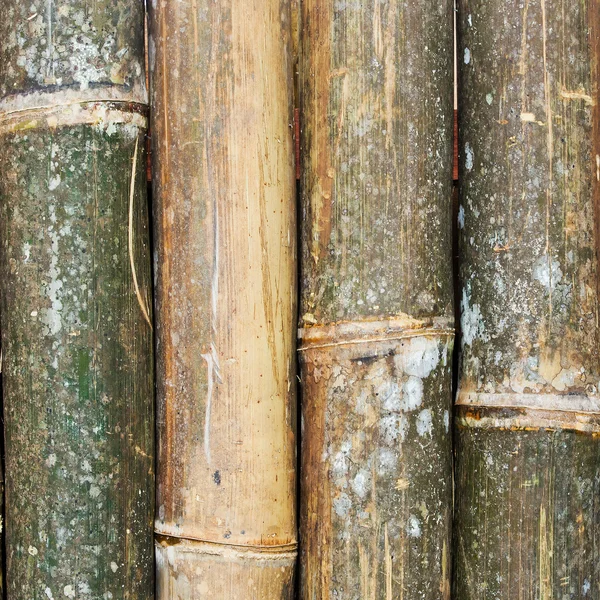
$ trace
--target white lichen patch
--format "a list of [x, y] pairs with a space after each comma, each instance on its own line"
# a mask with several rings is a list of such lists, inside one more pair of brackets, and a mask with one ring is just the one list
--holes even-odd
[[347, 517], [352, 505], [351, 501], [347, 494], [343, 493], [338, 497], [334, 498], [333, 503], [333, 507], [335, 512], [339, 517], [343, 518]]
[[55, 175], [49, 179], [48, 186], [49, 191], [53, 191], [59, 186], [61, 182], [61, 178], [59, 174]]
[[548, 255], [544, 254], [535, 261], [533, 268], [533, 279], [537, 281], [549, 291], [554, 290], [557, 284], [561, 283], [563, 274], [558, 260], [552, 260]]
[[575, 386], [576, 379], [579, 375], [578, 371], [573, 369], [563, 369], [559, 373], [552, 381], [553, 387], [559, 391], [564, 391], [570, 388]]
[[465, 48], [464, 51], [464, 64], [469, 64], [471, 60], [471, 52], [469, 48]]
[[419, 407], [423, 401], [423, 394], [424, 388], [422, 379], [412, 376], [411, 375], [403, 385], [403, 391], [402, 410], [407, 411], [412, 411]]
[[420, 521], [416, 515], [410, 515], [407, 525], [407, 533], [410, 537], [415, 538], [419, 538], [421, 535], [421, 525]]
[[377, 461], [378, 467], [377, 471], [380, 476], [383, 476], [394, 471], [397, 465], [397, 461], [396, 454], [390, 449], [385, 447], [381, 447], [379, 451], [379, 455]]
[[427, 435], [431, 436], [433, 432], [432, 415], [431, 410], [427, 409], [423, 409], [419, 414], [416, 421], [416, 427], [418, 435], [422, 437]]
[[359, 498], [364, 499], [367, 495], [369, 491], [371, 483], [371, 474], [364, 468], [359, 470], [359, 471], [354, 478], [351, 483], [351, 487], [354, 492]]
[[440, 359], [440, 352], [437, 339], [424, 337], [413, 337], [405, 345], [404, 351], [396, 355], [394, 359], [398, 369], [408, 375], [423, 379], [429, 376], [432, 371], [438, 366]]
[[409, 428], [409, 423], [407, 417], [402, 414], [391, 414], [380, 418], [379, 425], [381, 438], [384, 443], [389, 446], [394, 446], [399, 439], [403, 441]]
[[474, 153], [472, 148], [468, 141], [465, 145], [465, 165], [467, 170], [470, 171], [473, 169], [474, 163]]
[[466, 285], [462, 290], [461, 311], [461, 318], [462, 340], [463, 345], [471, 345], [477, 338], [487, 342], [488, 337], [485, 333], [485, 327], [481, 313], [480, 308], [478, 304], [470, 305], [470, 286]]
[[465, 221], [465, 213], [463, 205], [459, 206], [458, 215], [458, 226], [460, 229], [464, 229]]
[[64, 596], [68, 598], [75, 598], [75, 588], [71, 585], [65, 585], [63, 589]]
[[400, 390], [398, 384], [390, 381], [386, 380], [377, 388], [376, 393], [380, 400], [383, 409], [387, 411], [399, 411], [401, 407], [401, 399]]

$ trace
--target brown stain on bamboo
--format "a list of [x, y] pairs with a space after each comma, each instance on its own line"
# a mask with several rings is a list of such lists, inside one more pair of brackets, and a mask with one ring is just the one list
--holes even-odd
[[461, 165], [462, 327], [463, 332], [460, 389], [456, 410], [457, 462], [457, 496], [454, 593], [459, 597], [490, 599], [590, 598], [597, 596], [598, 564], [593, 549], [598, 545], [598, 516], [592, 505], [598, 492], [599, 421], [598, 282], [598, 183], [596, 159], [599, 137], [597, 103], [599, 2], [577, 3], [528, 1], [518, 10], [502, 1], [463, 0], [460, 5], [461, 113]]
[[[158, 6], [151, 11], [151, 41], [157, 60], [150, 61], [156, 140], [154, 156], [159, 169], [168, 151], [169, 175], [155, 182], [155, 220], [157, 236], [157, 304], [159, 444], [157, 539], [159, 559], [159, 598], [185, 597], [185, 577], [199, 598], [222, 594], [234, 598], [288, 598], [292, 592], [296, 530], [294, 503], [295, 477], [295, 440], [293, 336], [295, 317], [295, 237], [291, 31], [289, 5], [278, 0], [254, 0], [250, 5], [236, 0], [219, 4], [199, 0]], [[212, 576], [195, 574], [195, 564], [214, 566]], [[247, 589], [245, 580], [255, 580], [256, 586]], [[165, 545], [166, 536], [179, 542]], [[165, 142], [165, 122], [170, 136]]]

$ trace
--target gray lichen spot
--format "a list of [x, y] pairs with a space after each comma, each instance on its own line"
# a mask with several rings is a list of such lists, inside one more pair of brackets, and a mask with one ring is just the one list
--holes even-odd
[[403, 393], [402, 409], [405, 411], [410, 411], [415, 409], [421, 405], [423, 400], [423, 380], [414, 376], [410, 376], [403, 386]]
[[351, 486], [353, 491], [359, 498], [364, 499], [369, 491], [371, 483], [371, 478], [370, 474], [367, 470], [363, 468], [357, 474], [352, 481]]
[[420, 521], [416, 515], [410, 515], [407, 526], [407, 532], [410, 537], [417, 538], [421, 537], [421, 525]]
[[557, 284], [561, 282], [563, 274], [558, 260], [552, 260], [549, 256], [545, 254], [538, 259], [534, 264], [533, 269], [533, 278], [537, 281], [549, 291], [553, 290]]
[[473, 169], [474, 161], [474, 155], [473, 150], [470, 144], [467, 142], [465, 145], [465, 165], [467, 169], [467, 170], [471, 171]]
[[470, 286], [466, 285], [462, 290], [461, 311], [461, 318], [462, 340], [463, 345], [471, 345], [475, 339], [479, 338], [486, 342], [485, 327], [479, 304], [470, 305]]
[[399, 370], [403, 371], [408, 375], [420, 378], [425, 378], [438, 366], [440, 359], [440, 352], [438, 344], [436, 340], [424, 337], [416, 337], [409, 340], [407, 343], [409, 347], [406, 352], [396, 356], [395, 361]]
[[347, 516], [349, 511], [352, 506], [352, 502], [346, 493], [341, 493], [338, 497], [333, 500], [333, 506], [335, 511], [338, 516], [342, 518]]
[[433, 431], [432, 414], [430, 409], [423, 409], [419, 414], [416, 421], [416, 425], [417, 433], [422, 437], [426, 435], [431, 436]]

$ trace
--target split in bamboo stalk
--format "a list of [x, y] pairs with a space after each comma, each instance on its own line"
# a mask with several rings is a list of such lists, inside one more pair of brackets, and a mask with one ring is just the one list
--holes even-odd
[[6, 583], [8, 600], [77, 598], [82, 600], [147, 599], [153, 594], [152, 525], [154, 491], [153, 462], [153, 374], [149, 245], [143, 148], [146, 125], [145, 87], [143, 83], [143, 4], [134, 0], [25, 3], [14, 0], [0, 0], [0, 270], [6, 463]]
[[459, 22], [461, 170], [459, 224], [461, 231], [462, 358], [457, 411], [457, 487], [455, 597], [467, 600], [543, 600], [553, 598], [600, 598], [600, 514], [597, 503], [600, 490], [600, 357], [598, 315], [598, 258], [600, 194], [600, 119], [598, 91], [600, 51], [600, 2], [526, 1], [518, 5], [508, 0], [460, 0]]
[[295, 386], [294, 349], [296, 313], [294, 158], [292, 134], [292, 88], [290, 6], [286, 0], [229, 0], [217, 3], [204, 0], [190, 0], [174, 3], [160, 3], [151, 11], [149, 53], [153, 114], [156, 269], [158, 423], [157, 567], [158, 599], [221, 598], [231, 600], [275, 600], [292, 598], [296, 549], [295, 492]]
[[301, 362], [302, 368], [301, 540], [300, 583], [301, 599], [433, 599], [450, 597], [451, 441], [449, 427], [453, 334], [451, 242], [452, 128], [452, 2], [409, 2], [339, 3], [332, 0], [306, 0], [302, 3], [301, 80], [302, 164]]

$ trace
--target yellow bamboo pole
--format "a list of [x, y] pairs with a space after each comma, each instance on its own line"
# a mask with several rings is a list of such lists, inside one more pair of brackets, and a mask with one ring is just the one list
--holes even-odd
[[268, 600], [292, 597], [296, 546], [295, 495], [295, 375], [294, 358], [296, 277], [295, 192], [292, 130], [292, 80], [290, 6], [285, 0], [187, 0], [174, 3], [157, 2], [151, 11], [149, 49], [153, 115], [154, 198], [155, 202], [158, 414], [157, 571], [159, 599], [215, 598]]

